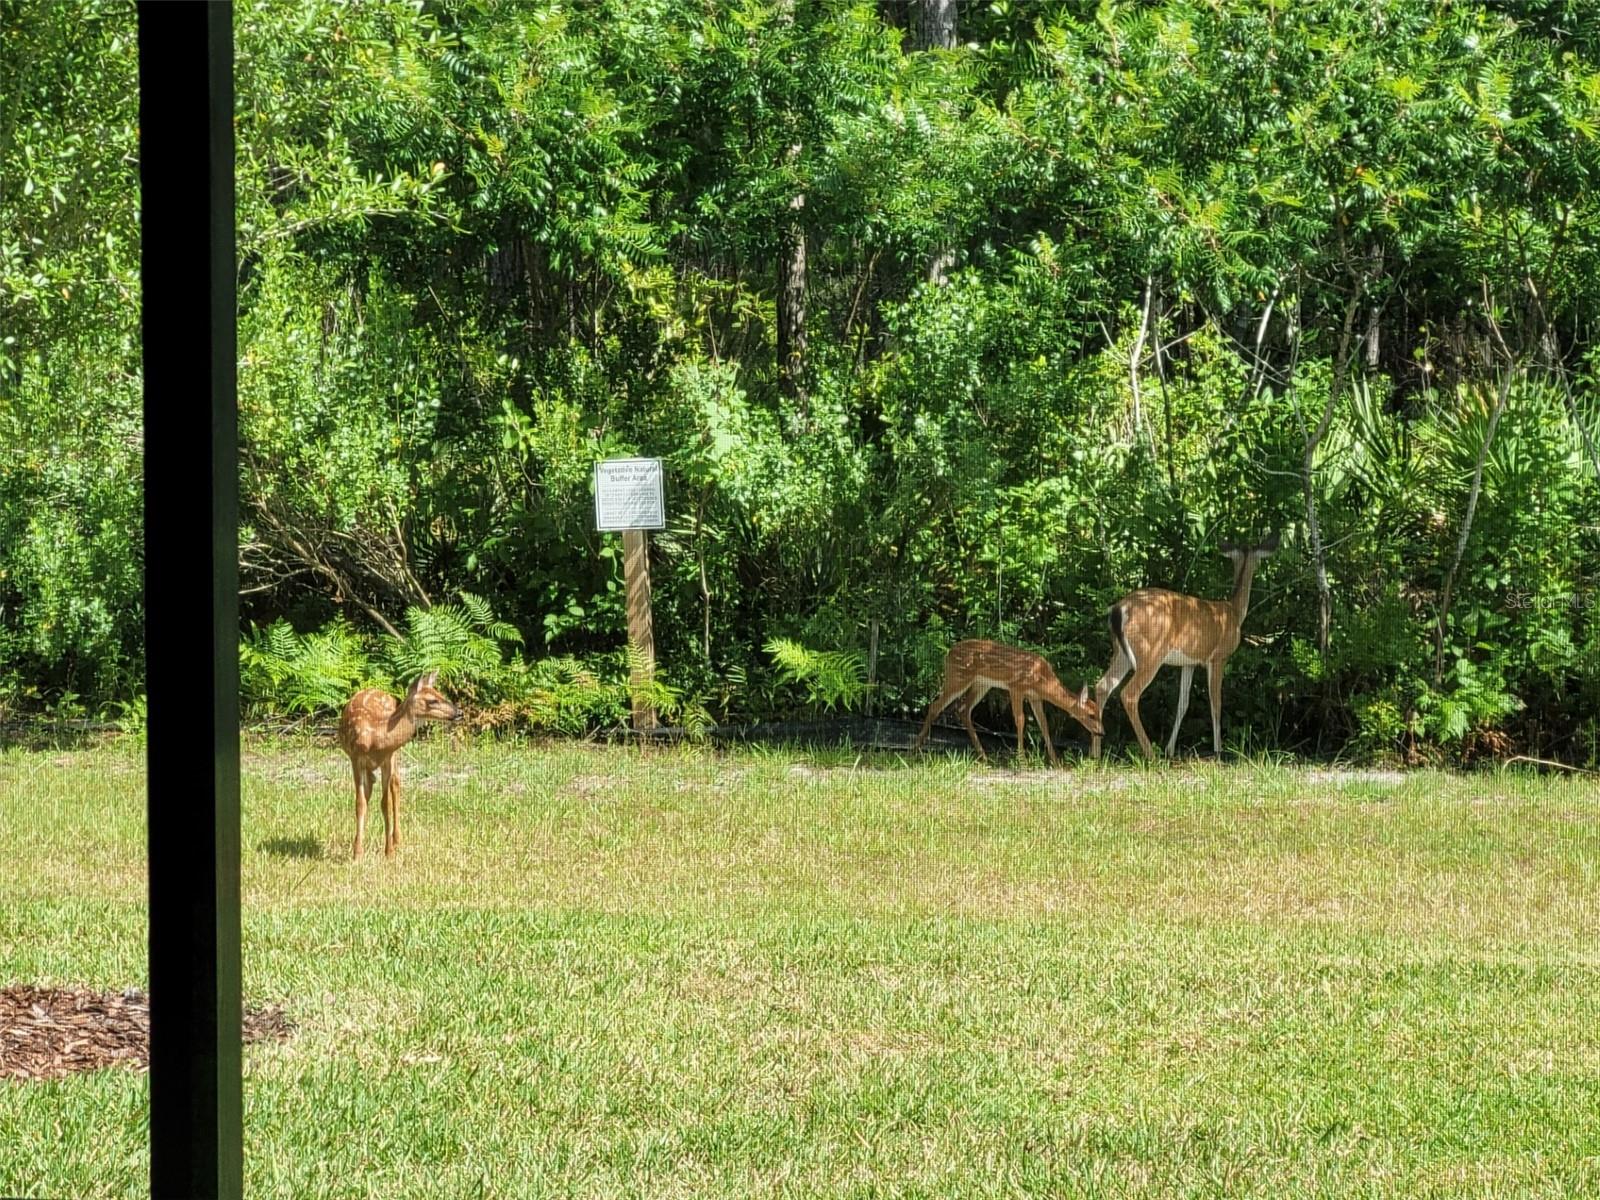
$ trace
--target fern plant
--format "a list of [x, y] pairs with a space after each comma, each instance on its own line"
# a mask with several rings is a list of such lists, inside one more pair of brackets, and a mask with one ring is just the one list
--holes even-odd
[[688, 694], [684, 688], [667, 682], [652, 668], [649, 680], [639, 682], [644, 664], [641, 653], [631, 644], [624, 649], [623, 657], [627, 672], [627, 692], [630, 701], [641, 700], [653, 708], [662, 722], [680, 727], [693, 738], [703, 738], [715, 722], [702, 699]]
[[240, 644], [241, 692], [248, 708], [259, 714], [267, 712], [312, 714], [339, 710], [354, 692], [368, 685], [386, 683], [367, 656], [359, 634], [342, 619], [309, 634], [299, 635], [286, 620], [281, 619], [244, 637]]
[[528, 687], [522, 705], [527, 721], [536, 727], [579, 735], [601, 726], [615, 726], [626, 720], [630, 698], [627, 685], [621, 681], [604, 679], [587, 665], [570, 656], [543, 659], [528, 668]]
[[429, 609], [412, 608], [408, 611], [406, 635], [402, 638], [386, 637], [381, 657], [400, 687], [425, 672], [438, 671], [442, 683], [470, 702], [502, 698], [510, 690], [513, 674], [508, 670], [504, 655], [505, 644], [522, 642], [522, 635], [514, 625], [496, 618], [487, 602], [471, 593], [460, 592], [461, 604], [442, 604]]
[[773, 638], [763, 648], [774, 658], [781, 681], [800, 685], [805, 691], [809, 705], [830, 712], [837, 708], [849, 708], [859, 703], [868, 691], [865, 662], [861, 652], [853, 650], [817, 651], [786, 638]]

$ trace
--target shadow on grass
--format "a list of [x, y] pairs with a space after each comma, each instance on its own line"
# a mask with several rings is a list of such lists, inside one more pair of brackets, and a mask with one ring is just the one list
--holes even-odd
[[256, 846], [259, 852], [269, 856], [293, 859], [311, 860], [327, 858], [326, 847], [321, 839], [310, 837], [301, 837], [295, 838], [284, 837], [265, 840]]

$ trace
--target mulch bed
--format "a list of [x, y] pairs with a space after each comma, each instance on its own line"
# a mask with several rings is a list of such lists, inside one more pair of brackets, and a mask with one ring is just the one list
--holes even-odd
[[[149, 1062], [149, 997], [137, 988], [118, 993], [97, 993], [81, 989], [47, 988], [18, 985], [0, 989], [0, 1079], [45, 1080], [122, 1064], [144, 1070]], [[274, 1007], [246, 1009], [243, 1020], [244, 1042], [249, 1043], [268, 1039], [287, 1040], [293, 1028], [282, 1009]]]

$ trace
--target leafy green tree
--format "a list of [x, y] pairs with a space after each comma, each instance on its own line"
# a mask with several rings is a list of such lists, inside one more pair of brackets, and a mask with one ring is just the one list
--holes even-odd
[[[1105, 606], [1143, 583], [1217, 594], [1228, 584], [1217, 541], [1285, 529], [1230, 672], [1250, 743], [1371, 754], [1532, 750], [1592, 757], [1600, 692], [1600, 417], [1596, 389], [1600, 9], [1571, 3], [1213, 0], [864, 3], [859, 0], [603, 0], [583, 5], [250, 0], [237, 6], [242, 568], [257, 709], [324, 710], [340, 689], [434, 653], [448, 656], [485, 720], [578, 730], [625, 719], [629, 701], [619, 545], [593, 530], [589, 479], [598, 458], [643, 452], [667, 461], [670, 526], [652, 539], [663, 706], [692, 721], [770, 717], [808, 705], [920, 711], [950, 640], [1002, 636], [1048, 652], [1064, 679], [1089, 679], [1105, 665]], [[0, 682], [7, 705], [113, 705], [138, 693], [140, 468], [132, 6], [12, 0], [0, 16]]]

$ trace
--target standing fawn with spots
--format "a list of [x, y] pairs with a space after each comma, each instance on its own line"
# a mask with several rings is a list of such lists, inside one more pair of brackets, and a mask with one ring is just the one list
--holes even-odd
[[368, 802], [376, 775], [382, 774], [381, 804], [385, 828], [385, 857], [393, 857], [401, 842], [398, 820], [400, 784], [397, 751], [413, 738], [421, 721], [453, 722], [462, 719], [463, 713], [436, 689], [437, 671], [418, 677], [400, 702], [381, 689], [367, 689], [356, 694], [344, 708], [339, 722], [338, 741], [351, 761], [356, 793], [356, 828], [352, 858], [362, 858]]
[[987, 759], [972, 720], [971, 711], [993, 687], [1008, 690], [1017, 734], [1017, 755], [1022, 756], [1025, 719], [1023, 703], [1029, 703], [1040, 727], [1051, 765], [1059, 765], [1043, 706], [1045, 700], [1069, 713], [1097, 738], [1103, 731], [1098, 703], [1089, 699], [1086, 686], [1076, 698], [1062, 685], [1048, 662], [1038, 654], [986, 640], [968, 640], [956, 643], [946, 655], [943, 687], [930, 708], [913, 748], [920, 749], [929, 734], [934, 719], [951, 703], [965, 694], [961, 716], [980, 759]]
[[[1114, 650], [1108, 669], [1095, 686], [1095, 702], [1102, 707], [1120, 682], [1131, 674], [1120, 698], [1146, 758], [1156, 757], [1139, 715], [1138, 706], [1142, 693], [1163, 665], [1181, 666], [1177, 712], [1165, 752], [1169, 758], [1174, 754], [1178, 733], [1186, 711], [1195, 666], [1206, 666], [1215, 754], [1221, 756], [1221, 684], [1225, 663], [1240, 644], [1242, 623], [1247, 614], [1253, 576], [1259, 563], [1279, 549], [1280, 535], [1276, 532], [1254, 547], [1222, 543], [1221, 550], [1234, 563], [1234, 587], [1228, 600], [1208, 600], [1164, 589], [1148, 588], [1126, 594], [1107, 613]], [[1099, 757], [1101, 737], [1092, 738], [1091, 755]]]

